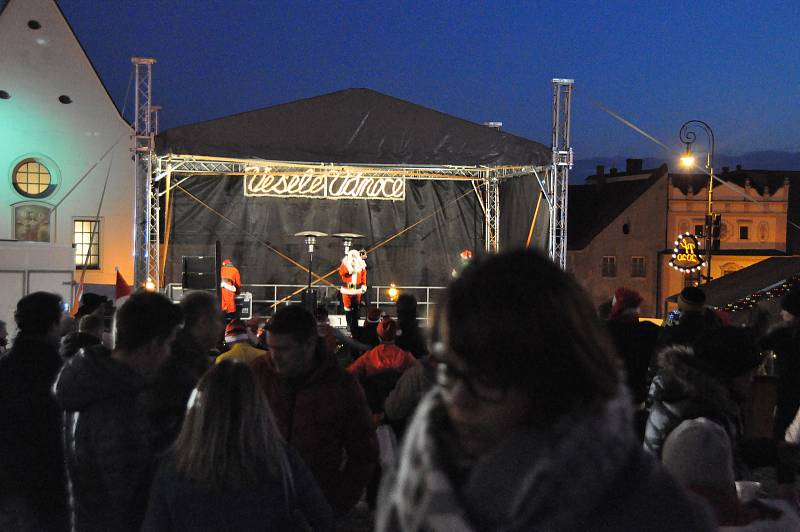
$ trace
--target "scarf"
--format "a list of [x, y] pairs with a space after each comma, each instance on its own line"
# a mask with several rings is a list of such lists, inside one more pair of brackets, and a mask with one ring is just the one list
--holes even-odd
[[602, 502], [608, 490], [637, 447], [632, 430], [630, 399], [622, 385], [617, 394], [605, 403], [585, 406], [564, 416], [548, 429], [525, 427], [516, 429], [494, 448], [470, 464], [465, 479], [458, 489], [448, 472], [459, 454], [447, 444], [448, 436], [442, 436], [444, 428], [448, 426], [442, 398], [436, 387], [424, 397], [406, 434], [398, 468], [384, 476], [376, 519], [376, 529], [380, 532], [392, 530], [412, 531], [427, 530], [500, 530], [504, 531], [539, 530], [552, 531], [578, 529]]

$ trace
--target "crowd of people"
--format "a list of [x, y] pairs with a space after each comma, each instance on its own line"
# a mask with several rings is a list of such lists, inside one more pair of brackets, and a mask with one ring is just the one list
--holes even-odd
[[[726, 317], [706, 307], [702, 290], [693, 286], [680, 293], [678, 308], [661, 327], [638, 319], [642, 298], [634, 289], [620, 288], [600, 313], [574, 279], [534, 250], [519, 250], [471, 259], [438, 302], [430, 329], [420, 328], [414, 296], [401, 294], [393, 309], [369, 308], [363, 324], [349, 320], [350, 334], [330, 326], [324, 306], [312, 313], [302, 305], [282, 305], [264, 323], [240, 321], [209, 292], [188, 292], [178, 305], [155, 292], [135, 292], [111, 314], [104, 305], [75, 319], [64, 318], [60, 296], [39, 291], [23, 297], [15, 307], [16, 334], [6, 350], [4, 323], [0, 330], [0, 530], [89, 531], [124, 530], [340, 530], [359, 500], [373, 510], [376, 531], [613, 531], [800, 530], [794, 472], [800, 437], [800, 289], [782, 299], [782, 322], [774, 328], [731, 326]], [[749, 438], [743, 421], [747, 400], [765, 352], [774, 353], [779, 375], [773, 437]], [[758, 491], [751, 472], [758, 467], [774, 467], [778, 488], [770, 499]]]

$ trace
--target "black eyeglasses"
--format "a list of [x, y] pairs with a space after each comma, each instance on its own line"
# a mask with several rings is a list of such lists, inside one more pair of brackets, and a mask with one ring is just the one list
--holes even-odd
[[471, 395], [481, 401], [489, 403], [502, 403], [506, 398], [507, 392], [507, 388], [499, 385], [480, 375], [466, 370], [460, 370], [453, 366], [445, 362], [439, 361], [437, 365], [437, 383], [446, 390], [452, 390], [458, 381], [463, 382]]

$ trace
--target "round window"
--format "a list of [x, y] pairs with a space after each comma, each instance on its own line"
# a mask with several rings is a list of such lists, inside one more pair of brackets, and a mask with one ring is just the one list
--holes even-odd
[[46, 166], [37, 160], [27, 159], [19, 163], [15, 168], [12, 177], [12, 183], [17, 192], [26, 197], [33, 198], [43, 198], [52, 194], [56, 187], [50, 172]]

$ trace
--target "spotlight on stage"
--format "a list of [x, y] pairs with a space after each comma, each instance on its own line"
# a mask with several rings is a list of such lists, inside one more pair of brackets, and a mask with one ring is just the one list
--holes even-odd
[[150, 278], [148, 278], [145, 284], [145, 290], [152, 292], [155, 291], [155, 285], [154, 281]]
[[391, 283], [389, 288], [387, 290], [387, 294], [389, 298], [392, 302], [396, 302], [396, 301], [400, 294], [399, 290], [394, 283]]
[[342, 239], [344, 248], [344, 254], [346, 255], [350, 250], [355, 239], [362, 238], [364, 237], [364, 235], [353, 233], [337, 233], [330, 236], [338, 237]]

